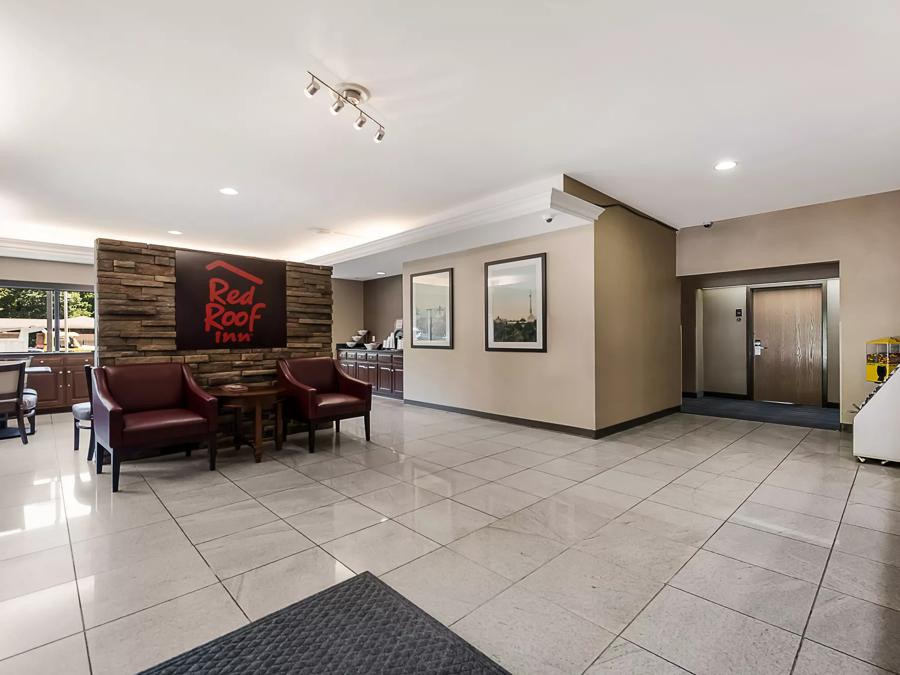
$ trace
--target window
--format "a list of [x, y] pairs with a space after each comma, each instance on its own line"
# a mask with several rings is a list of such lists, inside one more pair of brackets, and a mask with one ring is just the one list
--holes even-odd
[[94, 294], [92, 290], [73, 287], [32, 287], [11, 285], [0, 285], [0, 353], [23, 352], [82, 352], [93, 351], [95, 342], [94, 309]]

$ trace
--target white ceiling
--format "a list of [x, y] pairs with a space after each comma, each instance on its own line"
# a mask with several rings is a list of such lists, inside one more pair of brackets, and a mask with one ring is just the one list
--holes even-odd
[[[146, 240], [304, 260], [408, 230], [448, 208], [551, 175], [567, 173], [676, 226], [900, 188], [900, 4], [895, 0], [822, 0], [814, 2], [696, 0], [421, 2], [298, 2], [294, 0], [160, 0], [149, 2], [0, 0], [0, 237], [85, 245], [98, 235]], [[331, 82], [359, 81], [372, 90], [370, 109], [388, 128], [384, 144], [373, 144], [371, 128], [355, 133], [349, 109], [334, 119], [324, 91], [309, 101], [303, 95], [307, 68]], [[711, 167], [726, 156], [739, 160], [739, 168], [725, 175]], [[218, 194], [223, 185], [241, 190], [236, 198]], [[177, 239], [166, 234], [170, 228], [185, 232]]]

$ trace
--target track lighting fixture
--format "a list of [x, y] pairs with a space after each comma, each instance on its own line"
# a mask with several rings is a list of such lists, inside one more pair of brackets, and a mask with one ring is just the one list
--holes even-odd
[[361, 130], [370, 119], [378, 128], [373, 139], [377, 143], [382, 143], [386, 132], [383, 125], [360, 107], [369, 97], [369, 91], [360, 85], [347, 83], [332, 87], [321, 79], [308, 71], [311, 81], [305, 90], [306, 97], [312, 98], [319, 90], [323, 86], [332, 92], [334, 96], [334, 100], [330, 106], [331, 115], [338, 115], [348, 103], [359, 113], [353, 124], [354, 129]]

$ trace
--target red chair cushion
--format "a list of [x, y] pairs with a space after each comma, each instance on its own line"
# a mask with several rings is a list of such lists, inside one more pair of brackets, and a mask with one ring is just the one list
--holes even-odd
[[327, 393], [316, 395], [316, 414], [320, 417], [328, 417], [340, 415], [364, 414], [366, 411], [366, 402], [362, 399], [345, 394], [337, 393]]
[[105, 367], [108, 387], [113, 397], [126, 413], [182, 407], [184, 401], [182, 368], [180, 364], [140, 364], [142, 365], [110, 366]]
[[205, 437], [208, 432], [208, 424], [205, 418], [188, 410], [187, 409], [166, 409], [127, 413], [123, 415], [124, 430], [122, 435], [124, 444], [128, 446], [138, 446], [164, 444], [168, 442], [182, 442]]

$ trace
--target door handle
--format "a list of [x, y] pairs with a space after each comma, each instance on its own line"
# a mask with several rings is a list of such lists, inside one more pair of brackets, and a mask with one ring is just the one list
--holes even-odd
[[763, 350], [768, 348], [763, 345], [761, 339], [755, 339], [753, 347], [754, 347], [754, 356], [760, 356]]

